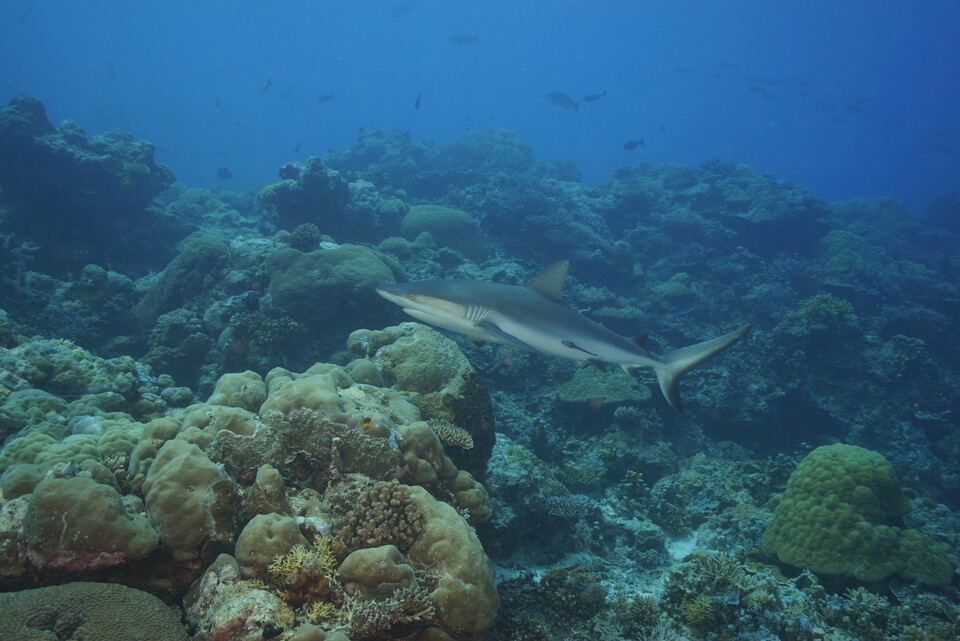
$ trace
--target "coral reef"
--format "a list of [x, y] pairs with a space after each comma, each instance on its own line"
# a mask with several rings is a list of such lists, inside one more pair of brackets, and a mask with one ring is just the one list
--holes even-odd
[[40, 249], [32, 256], [43, 269], [82, 269], [71, 256], [92, 252], [130, 266], [150, 258], [149, 230], [155, 223], [148, 207], [154, 197], [168, 188], [175, 179], [171, 169], [153, 161], [155, 146], [148, 142], [135, 142], [129, 134], [116, 130], [88, 140], [83, 130], [71, 121], [65, 121], [58, 130], [48, 121], [43, 103], [31, 96], [21, 95], [12, 98], [0, 111], [0, 180], [5, 198], [17, 203], [20, 214], [6, 215], [1, 227], [31, 239]]
[[[153, 161], [153, 147], [118, 131], [89, 139], [71, 122], [54, 129], [36, 100], [18, 96], [0, 118], [0, 435], [0, 587], [5, 592], [0, 627], [39, 620], [38, 636], [73, 621], [83, 633], [103, 623], [89, 611], [86, 582], [125, 584], [183, 608], [185, 628], [195, 640], [276, 638], [297, 640], [635, 639], [946, 640], [960, 636], [955, 571], [960, 543], [960, 445], [954, 408], [960, 388], [955, 193], [936, 201], [923, 217], [884, 197], [828, 203], [789, 181], [714, 159], [698, 165], [636, 163], [589, 187], [571, 163], [538, 161], [518, 135], [504, 129], [472, 130], [457, 144], [418, 143], [407, 133], [362, 129], [352, 148], [281, 167], [280, 182], [247, 192], [169, 186], [173, 174]], [[684, 379], [687, 415], [679, 417], [648, 392], [655, 378], [600, 372], [504, 346], [480, 345], [409, 322], [374, 293], [379, 284], [432, 278], [475, 279], [523, 286], [553, 257], [572, 259], [566, 298], [573, 307], [658, 353], [721, 333], [739, 319], [753, 319], [758, 328], [743, 346]], [[184, 638], [180, 622], [153, 616], [156, 605], [117, 595], [118, 607], [142, 608], [153, 638]], [[72, 605], [44, 587], [60, 581]], [[53, 621], [43, 599], [68, 615]]]

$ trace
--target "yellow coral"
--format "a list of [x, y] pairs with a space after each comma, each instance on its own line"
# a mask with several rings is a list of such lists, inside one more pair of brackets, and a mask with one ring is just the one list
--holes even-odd
[[713, 624], [715, 620], [712, 599], [702, 596], [697, 596], [690, 599], [683, 601], [681, 605], [686, 622], [692, 627], [697, 628], [707, 627]]
[[319, 623], [333, 617], [336, 614], [336, 610], [333, 604], [325, 601], [319, 601], [311, 604], [306, 611], [306, 616], [311, 623]]

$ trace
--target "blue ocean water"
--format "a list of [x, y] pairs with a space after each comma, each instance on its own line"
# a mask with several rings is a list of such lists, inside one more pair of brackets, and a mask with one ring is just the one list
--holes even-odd
[[[956, 151], [960, 89], [960, 6], [947, 0], [918, 3], [901, 1], [776, 3], [744, 0], [727, 2], [529, 1], [448, 2], [431, 0], [282, 2], [51, 2], [4, 2], [0, 31], [0, 77], [4, 99], [23, 92], [42, 98], [55, 125], [67, 117], [81, 124], [89, 135], [119, 127], [159, 145], [158, 159], [174, 168], [180, 181], [192, 186], [216, 185], [218, 168], [229, 167], [234, 187], [254, 187], [272, 179], [282, 162], [350, 147], [360, 127], [408, 130], [415, 140], [455, 142], [469, 129], [497, 126], [517, 131], [540, 159], [574, 161], [588, 184], [605, 179], [611, 170], [642, 160], [696, 165], [713, 157], [800, 182], [828, 201], [866, 195], [896, 197], [918, 213], [933, 199], [960, 186], [960, 160]], [[606, 91], [606, 95], [575, 110], [552, 105], [544, 95], [562, 91], [575, 100]], [[478, 37], [463, 45], [450, 41], [460, 33]], [[643, 138], [645, 145], [626, 152], [623, 143]]]

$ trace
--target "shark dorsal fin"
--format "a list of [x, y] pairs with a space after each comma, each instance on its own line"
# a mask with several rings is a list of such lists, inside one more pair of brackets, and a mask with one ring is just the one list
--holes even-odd
[[526, 285], [527, 288], [538, 292], [561, 303], [566, 304], [562, 291], [564, 282], [569, 266], [569, 260], [560, 260], [548, 266], [545, 270]]

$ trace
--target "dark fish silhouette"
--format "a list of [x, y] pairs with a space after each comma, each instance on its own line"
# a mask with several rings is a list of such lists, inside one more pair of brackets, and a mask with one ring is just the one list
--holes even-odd
[[853, 103], [860, 104], [865, 104], [873, 102], [873, 99], [871, 98], [859, 95], [849, 96], [849, 101]]
[[298, 142], [293, 151], [294, 154], [300, 153], [299, 152], [301, 148], [301, 143]]
[[421, 99], [423, 91], [422, 89], [421, 91], [417, 96], [415, 102], [415, 110], [419, 110], [421, 105]]
[[750, 91], [756, 93], [763, 93], [764, 89], [763, 88], [756, 85], [748, 85], [747, 88]]
[[764, 91], [760, 93], [761, 97], [768, 100], [780, 100], [780, 96], [766, 91]]
[[391, 17], [395, 19], [404, 15], [411, 13], [416, 5], [415, 0], [410, 2], [405, 2], [398, 4], [394, 6], [391, 12]]
[[717, 72], [701, 72], [700, 75], [702, 78], [709, 79], [713, 79], [721, 77], [721, 74]]
[[294, 94], [294, 89], [292, 85], [289, 84], [283, 88], [280, 92], [280, 99], [284, 99]]
[[598, 100], [603, 97], [607, 95], [607, 91], [605, 89], [603, 92], [596, 94], [591, 94], [586, 96], [581, 100], [584, 102], [592, 102]]
[[217, 170], [217, 177], [221, 180], [230, 180], [233, 176], [232, 172], [226, 167], [222, 167]]
[[795, 86], [808, 86], [813, 84], [807, 80], [803, 78], [798, 77], [794, 77], [790, 77], [786, 78], [786, 82]]
[[813, 109], [818, 112], [823, 113], [829, 113], [836, 110], [837, 106], [835, 104], [822, 102], [814, 103]]
[[949, 154], [950, 153], [950, 149], [944, 145], [927, 143], [918, 143], [913, 146], [919, 151], [924, 152], [929, 152]]
[[738, 69], [738, 66], [732, 63], [726, 62], [721, 62], [717, 64], [718, 68], [722, 70], [734, 70]]
[[272, 80], [272, 78], [269, 78], [261, 87], [261, 92], [266, 92], [273, 85]]
[[116, 75], [116, 70], [114, 64], [108, 60], [107, 65], [107, 78], [109, 82], [114, 82]]
[[623, 144], [623, 148], [628, 151], [630, 151], [638, 147], [645, 146], [645, 142], [643, 138], [637, 140], [629, 140]]
[[677, 65], [672, 67], [672, 69], [675, 73], [682, 74], [691, 74], [693, 73], [692, 69]]
[[866, 109], [858, 105], [847, 105], [842, 109], [846, 112], [852, 114], [863, 114], [867, 113]]
[[840, 117], [835, 117], [830, 120], [835, 123], [839, 125], [846, 125], [850, 124], [850, 121]]
[[881, 124], [888, 127], [903, 127], [902, 123], [895, 119], [886, 117], [882, 117], [878, 119]]
[[462, 33], [453, 36], [449, 38], [450, 42], [457, 45], [468, 45], [474, 43], [479, 44], [479, 35], [471, 35], [466, 33]]
[[772, 77], [760, 77], [755, 80], [758, 84], [766, 86], [772, 86], [780, 84], [780, 80]]
[[335, 99], [335, 95], [334, 94], [330, 94], [328, 95], [320, 95], [318, 98], [318, 102], [322, 104], [326, 103]]
[[554, 92], [545, 95], [546, 99], [552, 104], [559, 107], [568, 108], [572, 108], [574, 112], [578, 112], [580, 102], [575, 102], [570, 96], [562, 92]]
[[215, 106], [216, 108], [220, 108], [221, 106], [221, 102], [219, 96], [216, 96], [215, 101]]
[[802, 89], [798, 89], [796, 93], [800, 96], [803, 97], [811, 97], [815, 94], [814, 93]]
[[747, 82], [756, 82], [759, 80], [756, 76], [749, 74], [743, 74], [739, 77], [743, 80]]

